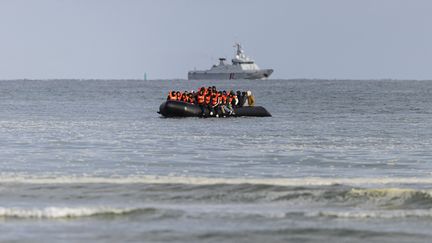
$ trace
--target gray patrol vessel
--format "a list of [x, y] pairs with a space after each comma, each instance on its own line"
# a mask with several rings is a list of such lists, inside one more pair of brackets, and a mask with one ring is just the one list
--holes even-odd
[[219, 65], [214, 65], [208, 70], [200, 71], [196, 70], [188, 72], [188, 80], [199, 80], [214, 79], [218, 80], [239, 79], [266, 79], [273, 73], [273, 69], [261, 69], [255, 64], [254, 60], [250, 58], [245, 55], [240, 44], [236, 42], [235, 47], [237, 48], [237, 52], [235, 56], [232, 60], [232, 64], [225, 63], [226, 59], [224, 58], [219, 58]]

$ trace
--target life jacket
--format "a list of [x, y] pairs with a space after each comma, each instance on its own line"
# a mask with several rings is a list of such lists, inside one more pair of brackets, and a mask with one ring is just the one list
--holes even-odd
[[227, 99], [227, 103], [231, 104], [233, 100], [233, 96], [232, 95], [228, 95]]
[[181, 101], [182, 95], [182, 93], [178, 93], [180, 94], [177, 94], [177, 100], [180, 101]]
[[211, 96], [210, 95], [206, 95], [205, 98], [205, 104], [208, 104], [206, 105], [210, 104], [211, 98]]
[[232, 98], [232, 105], [236, 105], [234, 106], [238, 105], [238, 99], [236, 95], [233, 95]]
[[221, 96], [221, 100], [223, 104], [226, 104], [227, 100], [227, 96], [222, 94]]
[[177, 100], [177, 97], [175, 93], [173, 96], [171, 91], [168, 96], [168, 99], [171, 100]]
[[214, 94], [210, 97], [212, 98], [211, 103], [212, 106], [214, 106], [218, 104], [218, 96]]
[[188, 98], [185, 94], [183, 97], [182, 95], [181, 101], [186, 102], [188, 102]]
[[188, 98], [188, 102], [192, 104], [196, 103], [195, 102], [193, 98], [189, 97]]
[[203, 94], [198, 94], [197, 97], [197, 103], [199, 104], [203, 104], [205, 101], [205, 95]]

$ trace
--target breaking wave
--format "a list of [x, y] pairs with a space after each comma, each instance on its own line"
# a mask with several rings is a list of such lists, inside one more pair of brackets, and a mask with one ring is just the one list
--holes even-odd
[[[358, 214], [351, 212], [345, 216], [341, 213], [340, 217], [374, 217], [374, 215], [383, 215], [378, 217], [386, 217], [388, 211], [397, 212], [406, 212], [408, 216], [430, 215], [432, 207], [432, 201], [431, 178], [358, 178], [348, 179], [324, 178], [255, 179], [206, 178], [194, 177], [163, 177], [151, 176], [116, 178], [80, 177], [57, 177], [53, 178], [0, 176], [0, 185], [14, 189], [3, 190], [1, 197], [5, 199], [17, 196], [23, 196], [37, 200], [46, 201], [45, 195], [49, 194], [53, 200], [58, 200], [62, 206], [65, 198], [79, 202], [83, 200], [115, 201], [120, 202], [126, 201], [143, 203], [147, 205], [158, 205], [162, 203], [167, 205], [212, 204], [262, 204], [267, 205], [274, 204], [298, 207], [306, 207], [315, 206], [325, 208], [344, 207], [371, 210], [364, 214]], [[0, 208], [0, 216], [7, 217], [28, 217], [41, 218], [74, 217], [101, 215], [118, 215], [132, 213], [143, 213], [142, 208], [118, 208], [112, 207], [72, 208], [49, 207], [40, 209]]]
[[172, 214], [172, 216], [179, 213], [172, 210], [167, 210], [152, 208], [126, 208], [104, 207], [56, 207], [34, 208], [25, 208], [13, 207], [9, 208], [5, 207], [0, 207], [0, 217], [7, 218], [24, 218], [47, 219], [74, 218], [86, 217], [99, 216], [116, 216], [138, 214], [143, 215], [154, 215], [160, 217], [166, 214]]
[[432, 218], [432, 209], [426, 210], [427, 209], [419, 210], [370, 210], [348, 211], [341, 211], [343, 212], [335, 211], [322, 211], [305, 214], [310, 217], [331, 217], [338, 218], [361, 219], [385, 219], [408, 218]]
[[248, 184], [263, 185], [286, 186], [320, 186], [343, 185], [361, 186], [376, 185], [401, 184], [432, 184], [432, 177], [423, 177], [419, 178], [413, 177], [400, 177], [378, 178], [369, 178], [365, 177], [353, 178], [337, 178], [317, 177], [295, 178], [223, 178], [201, 177], [164, 176], [152, 176], [154, 175], [144, 176], [114, 177], [67, 176], [45, 177], [37, 177], [9, 174], [0, 174], [0, 183], [18, 183], [41, 184], [75, 184], [80, 183], [85, 184], [98, 183], [121, 184], [177, 184], [200, 185], [229, 184]]

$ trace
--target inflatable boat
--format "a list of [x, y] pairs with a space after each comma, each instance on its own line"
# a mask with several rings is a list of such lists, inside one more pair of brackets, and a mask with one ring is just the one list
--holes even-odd
[[[166, 101], [160, 105], [159, 112], [157, 112], [165, 117], [202, 117], [202, 113], [201, 108], [197, 105], [184, 102], [180, 101]], [[243, 107], [234, 107], [234, 114], [229, 116], [240, 117], [244, 116], [265, 117], [270, 117], [271, 115], [264, 107], [258, 106], [245, 106]], [[210, 114], [209, 109], [205, 108], [204, 116], [209, 118]]]

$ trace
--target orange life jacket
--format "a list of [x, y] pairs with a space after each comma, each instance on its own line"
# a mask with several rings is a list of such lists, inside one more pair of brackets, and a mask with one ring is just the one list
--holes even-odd
[[214, 94], [210, 97], [212, 98], [211, 103], [212, 106], [214, 106], [218, 104], [218, 96]]
[[227, 100], [227, 96], [222, 94], [221, 99], [222, 103], [225, 104], [226, 104]]
[[192, 104], [196, 103], [195, 102], [193, 98], [189, 97], [188, 98], [188, 102]]
[[205, 95], [203, 94], [198, 94], [197, 97], [197, 103], [199, 104], [203, 104], [205, 101]]
[[177, 98], [176, 94], [172, 95], [171, 91], [168, 96], [169, 100], [177, 100]]
[[211, 96], [210, 95], [206, 95], [205, 98], [205, 104], [208, 104], [206, 105], [210, 104], [211, 98]]
[[231, 104], [233, 99], [232, 95], [229, 95], [227, 98], [227, 103]]

